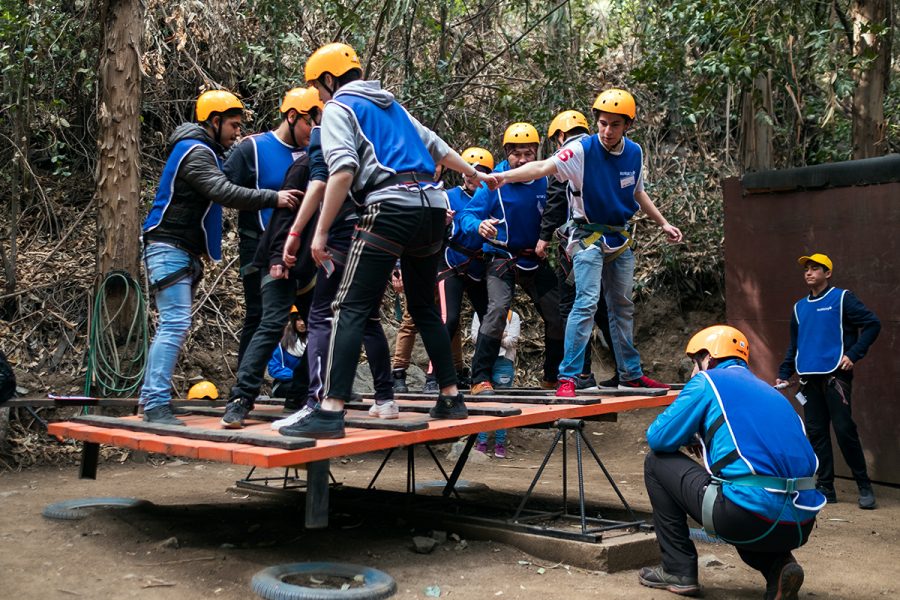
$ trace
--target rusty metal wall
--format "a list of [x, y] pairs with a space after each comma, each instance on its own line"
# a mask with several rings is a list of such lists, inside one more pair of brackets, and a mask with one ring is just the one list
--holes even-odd
[[[723, 181], [725, 219], [726, 310], [728, 322], [746, 333], [751, 343], [751, 367], [760, 377], [772, 382], [789, 343], [789, 325], [793, 303], [808, 292], [795, 259], [811, 252], [824, 252], [834, 260], [833, 285], [851, 290], [882, 320], [882, 331], [866, 357], [855, 366], [852, 402], [854, 418], [859, 430], [872, 480], [900, 485], [900, 294], [900, 185], [897, 181], [863, 186], [834, 187], [814, 190], [748, 191], [736, 177]], [[835, 459], [839, 475], [850, 475], [835, 444]]]

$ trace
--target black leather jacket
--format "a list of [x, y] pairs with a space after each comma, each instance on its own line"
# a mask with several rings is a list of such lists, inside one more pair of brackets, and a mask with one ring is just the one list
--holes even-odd
[[[198, 256], [206, 255], [202, 230], [202, 221], [209, 202], [213, 201], [226, 207], [245, 210], [255, 210], [277, 206], [277, 192], [272, 190], [261, 190], [237, 186], [229, 181], [209, 152], [201, 148], [194, 148], [188, 152], [179, 167], [174, 186], [173, 197], [159, 225], [144, 235], [145, 240], [172, 243]], [[185, 139], [198, 139], [203, 141], [221, 157], [225, 149], [210, 137], [204, 128], [194, 123], [185, 123], [176, 128], [169, 140], [170, 153], [176, 143]]]

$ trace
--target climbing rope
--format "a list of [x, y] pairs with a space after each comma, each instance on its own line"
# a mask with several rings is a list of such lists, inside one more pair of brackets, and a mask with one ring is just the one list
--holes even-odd
[[[84, 391], [85, 396], [91, 396], [92, 387], [96, 386], [98, 395], [105, 397], [126, 397], [133, 396], [143, 379], [148, 348], [148, 328], [146, 302], [140, 284], [126, 271], [114, 271], [107, 274], [99, 286], [94, 301], [87, 348], [87, 368]], [[109, 301], [110, 291], [121, 291], [121, 301], [111, 314]], [[126, 328], [114, 324], [129, 317], [130, 310], [130, 322]]]

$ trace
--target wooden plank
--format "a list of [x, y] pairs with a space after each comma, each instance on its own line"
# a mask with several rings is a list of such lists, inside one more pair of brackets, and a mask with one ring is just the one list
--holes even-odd
[[[3, 407], [21, 407], [44, 408], [49, 407], [56, 408], [86, 406], [109, 407], [129, 407], [133, 408], [138, 406], [138, 398], [102, 398], [80, 397], [21, 397], [10, 399]], [[173, 400], [172, 405], [176, 407], [193, 406], [222, 407], [227, 404], [227, 400]]]
[[[521, 408], [508, 405], [495, 407], [481, 406], [467, 406], [468, 414], [472, 416], [486, 416], [505, 417], [518, 415], [522, 412]], [[426, 403], [421, 403], [413, 401], [402, 401], [397, 403], [401, 413], [405, 412], [422, 413], [427, 414], [434, 405], [434, 402]], [[349, 402], [345, 404], [346, 409], [368, 410], [372, 402]]]
[[[540, 405], [573, 405], [580, 406], [598, 404], [602, 402], [603, 398], [599, 396], [577, 396], [573, 398], [558, 398], [552, 395], [517, 396], [498, 394], [492, 396], [465, 396], [464, 400], [468, 406], [478, 403], [494, 403]], [[396, 394], [397, 399], [404, 401], [408, 400], [434, 403], [435, 396], [424, 394], [408, 393], [404, 394]]]
[[[369, 417], [367, 413], [362, 413], [348, 410], [345, 420], [345, 426], [363, 429], [381, 429], [393, 431], [416, 431], [428, 428], [428, 419], [402, 419], [392, 420]], [[288, 415], [280, 411], [253, 410], [248, 415], [248, 419], [269, 423], [283, 418]], [[181, 415], [187, 414], [222, 417], [225, 409], [193, 407], [189, 409], [176, 409], [176, 414]], [[349, 402], [345, 408], [363, 408], [367, 411], [368, 405], [351, 407]]]
[[185, 426], [165, 425], [144, 422], [131, 419], [97, 416], [81, 416], [71, 419], [72, 422], [104, 428], [111, 428], [176, 437], [183, 439], [235, 443], [274, 448], [285, 450], [296, 450], [310, 447], [315, 445], [315, 440], [311, 439], [295, 437], [284, 437], [276, 434], [272, 435], [260, 435], [243, 431], [203, 429]]

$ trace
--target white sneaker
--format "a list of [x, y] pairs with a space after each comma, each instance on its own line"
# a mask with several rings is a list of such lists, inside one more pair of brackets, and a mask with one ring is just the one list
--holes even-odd
[[371, 406], [368, 412], [369, 416], [384, 419], [399, 419], [399, 407], [395, 401], [392, 400], [380, 405], [376, 403]]
[[271, 429], [278, 431], [280, 428], [294, 425], [306, 416], [313, 412], [313, 409], [306, 405], [298, 411], [286, 417], [271, 423]]

